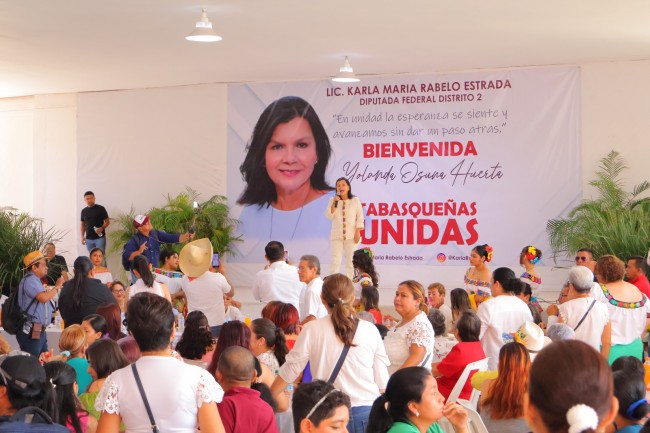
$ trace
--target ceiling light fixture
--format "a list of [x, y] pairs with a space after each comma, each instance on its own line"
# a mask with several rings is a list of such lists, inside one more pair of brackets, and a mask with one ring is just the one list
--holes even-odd
[[350, 64], [347, 56], [346, 55], [344, 65], [339, 69], [339, 74], [331, 79], [331, 80], [335, 82], [346, 83], [359, 82], [360, 80], [354, 73], [353, 69]]
[[216, 34], [212, 27], [212, 23], [208, 20], [207, 13], [205, 8], [203, 8], [200, 20], [196, 22], [194, 31], [189, 35], [185, 38], [190, 41], [201, 42], [214, 42], [221, 41], [222, 37]]

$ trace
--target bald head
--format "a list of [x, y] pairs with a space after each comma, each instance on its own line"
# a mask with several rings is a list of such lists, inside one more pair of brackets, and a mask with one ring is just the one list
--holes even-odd
[[223, 379], [232, 382], [245, 382], [250, 384], [253, 380], [255, 369], [255, 360], [253, 354], [247, 349], [240, 346], [232, 346], [223, 351], [220, 355], [217, 368]]

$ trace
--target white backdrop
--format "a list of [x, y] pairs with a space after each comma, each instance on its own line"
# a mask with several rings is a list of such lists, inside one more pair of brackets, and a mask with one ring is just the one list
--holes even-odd
[[[580, 155], [580, 73], [578, 68], [538, 68], [489, 72], [366, 79], [348, 86], [325, 81], [231, 85], [228, 94], [228, 195], [236, 218], [243, 208], [234, 204], [245, 186], [238, 169], [245, 157], [245, 148], [260, 114], [270, 103], [283, 96], [299, 96], [311, 103], [328, 133], [333, 151], [327, 170], [327, 179], [332, 186], [337, 178], [344, 176], [352, 180], [352, 189], [365, 205], [366, 226], [361, 244], [372, 246], [377, 264], [394, 265], [452, 265], [468, 267], [468, 254], [474, 245], [487, 243], [495, 247], [493, 266], [511, 264], [524, 246], [530, 244], [549, 252], [544, 222], [565, 212], [577, 204], [582, 197]], [[257, 262], [263, 254], [264, 245], [270, 240], [282, 241], [294, 260], [305, 254], [316, 254], [325, 263], [329, 263], [329, 222], [323, 217], [326, 202], [312, 213], [308, 205], [293, 212], [252, 214], [247, 208], [242, 233], [245, 240], [233, 262]], [[284, 238], [278, 235], [277, 221], [285, 225]]]

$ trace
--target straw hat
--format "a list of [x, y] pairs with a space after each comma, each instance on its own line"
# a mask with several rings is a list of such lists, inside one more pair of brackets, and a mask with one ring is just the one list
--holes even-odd
[[530, 353], [534, 354], [540, 351], [552, 341], [549, 338], [545, 336], [543, 330], [535, 323], [527, 321], [515, 332], [515, 340], [523, 344]]
[[38, 261], [42, 259], [46, 259], [46, 258], [42, 252], [37, 250], [38, 251], [33, 251], [27, 254], [23, 259], [24, 265], [25, 265], [24, 269], [28, 269], [29, 268]]
[[188, 243], [182, 249], [179, 256], [179, 265], [182, 272], [189, 277], [198, 277], [210, 269], [213, 252], [213, 248], [211, 242], [206, 238], [202, 238]]

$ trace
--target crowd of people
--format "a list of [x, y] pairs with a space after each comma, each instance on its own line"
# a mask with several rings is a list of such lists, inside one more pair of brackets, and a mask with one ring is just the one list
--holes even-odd
[[[192, 234], [168, 234], [153, 228], [146, 214], [134, 217], [135, 236], [125, 246], [122, 259], [131, 281], [118, 282], [104, 263], [105, 233], [109, 216], [96, 205], [91, 191], [84, 196], [91, 211], [82, 212], [82, 238], [90, 255], [76, 258], [71, 271], [52, 243], [24, 257], [25, 274], [18, 291], [18, 305], [33, 318], [15, 336], [21, 350], [0, 358], [0, 425], [26, 407], [40, 407], [43, 420], [59, 424], [74, 433], [167, 431], [192, 432], [365, 432], [467, 432], [475, 411], [489, 432], [650, 432], [644, 425], [650, 409], [646, 396], [643, 337], [648, 321], [650, 285], [644, 275], [648, 267], [643, 257], [631, 257], [626, 264], [611, 254], [594, 259], [592, 250], [581, 249], [556, 302], [543, 311], [538, 297], [543, 282], [536, 268], [543, 252], [530, 244], [521, 249], [519, 260], [524, 272], [518, 276], [511, 268], [488, 268], [494, 251], [488, 244], [478, 245], [470, 252], [470, 267], [458, 287], [448, 292], [443, 284], [405, 280], [396, 286], [393, 302], [395, 317], [380, 310], [379, 277], [370, 248], [349, 249], [358, 242], [358, 229], [352, 226], [337, 255], [339, 262], [343, 251], [352, 269], [322, 277], [320, 261], [316, 255], [303, 255], [294, 267], [280, 241], [269, 241], [264, 252], [269, 265], [255, 276], [251, 293], [264, 307], [259, 318], [247, 318], [240, 310], [222, 260], [215, 268], [210, 240], [193, 238]], [[59, 313], [63, 326], [57, 352], [49, 349], [46, 328]], [[352, 198], [349, 182], [337, 183], [338, 196], [330, 200], [330, 213], [338, 212], [337, 202]], [[163, 243], [186, 243], [179, 253], [164, 248]], [[464, 371], [479, 362], [486, 364], [480, 371]], [[0, 344], [0, 353], [11, 349]]]

